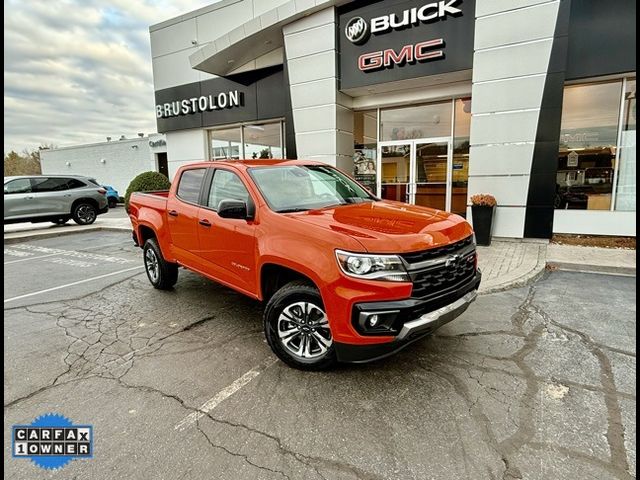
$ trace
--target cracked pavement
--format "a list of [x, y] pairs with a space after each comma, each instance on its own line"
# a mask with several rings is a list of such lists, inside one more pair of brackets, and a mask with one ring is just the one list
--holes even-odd
[[[94, 425], [94, 459], [73, 461], [60, 473], [43, 472], [27, 460], [10, 458], [10, 447], [5, 448], [5, 478], [117, 478], [377, 479], [586, 479], [635, 479], [635, 360], [635, 278], [552, 271], [528, 287], [480, 296], [463, 316], [391, 358], [363, 366], [344, 365], [331, 372], [304, 373], [275, 362], [262, 334], [261, 304], [183, 270], [175, 290], [166, 293], [152, 289], [141, 269], [5, 304], [4, 440], [10, 446], [10, 427], [51, 411], [65, 415], [75, 422]], [[10, 264], [6, 262], [29, 257], [5, 254], [5, 299], [137, 265], [142, 255], [129, 243], [127, 234], [101, 232], [29, 242], [41, 249], [10, 249], [46, 255], [41, 247], [92, 252], [92, 255], [60, 254], [93, 262], [98, 254], [121, 259], [93, 268], [34, 259]], [[260, 372], [209, 410], [201, 407], [257, 366]], [[196, 413], [195, 423], [183, 429], [175, 428], [189, 415]]]

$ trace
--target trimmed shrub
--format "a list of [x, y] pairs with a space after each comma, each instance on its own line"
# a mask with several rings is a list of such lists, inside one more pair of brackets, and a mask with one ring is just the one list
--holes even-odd
[[133, 192], [145, 192], [167, 190], [170, 188], [171, 184], [168, 178], [164, 175], [158, 172], [152, 171], [144, 172], [135, 177], [131, 182], [128, 187], [124, 198], [126, 211], [128, 211], [130, 197]]

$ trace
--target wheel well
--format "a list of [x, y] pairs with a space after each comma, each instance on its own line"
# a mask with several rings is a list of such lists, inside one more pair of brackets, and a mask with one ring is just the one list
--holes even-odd
[[305, 281], [315, 286], [315, 283], [309, 277], [294, 270], [277, 264], [265, 264], [261, 270], [260, 282], [262, 297], [262, 301], [268, 301], [271, 297], [276, 292], [283, 286], [292, 281], [299, 280]]
[[71, 213], [72, 215], [76, 207], [79, 203], [88, 203], [92, 205], [98, 210], [99, 208], [98, 202], [93, 199], [89, 198], [83, 198], [75, 200], [72, 204], [71, 209]]
[[154, 238], [156, 238], [156, 235], [153, 229], [147, 226], [143, 226], [145, 225], [139, 227], [139, 235], [138, 242], [141, 248], [142, 247], [143, 247], [147, 239]]

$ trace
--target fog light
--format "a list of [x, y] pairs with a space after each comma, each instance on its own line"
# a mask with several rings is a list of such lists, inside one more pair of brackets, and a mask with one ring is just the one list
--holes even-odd
[[368, 326], [370, 327], [374, 327], [378, 324], [379, 318], [380, 317], [376, 314], [372, 315], [371, 315], [368, 320]]

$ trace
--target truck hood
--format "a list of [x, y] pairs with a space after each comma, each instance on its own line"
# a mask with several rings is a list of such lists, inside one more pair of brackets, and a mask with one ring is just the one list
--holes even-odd
[[403, 253], [417, 251], [452, 243], [467, 237], [473, 232], [471, 226], [460, 216], [434, 209], [389, 201], [378, 201], [346, 205], [291, 214], [290, 217], [321, 229], [326, 229], [347, 235], [358, 241], [368, 253]]

